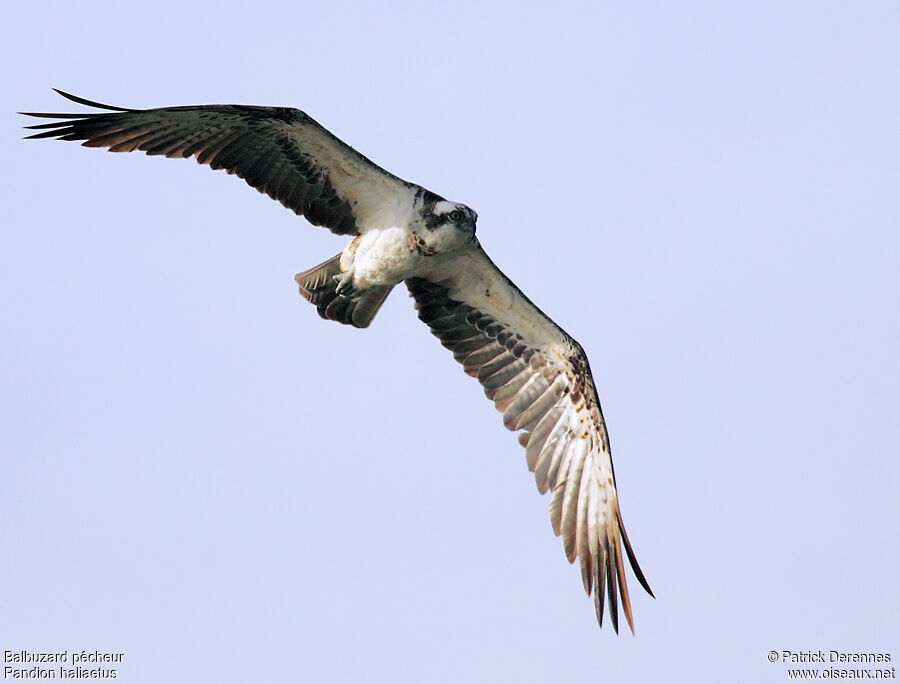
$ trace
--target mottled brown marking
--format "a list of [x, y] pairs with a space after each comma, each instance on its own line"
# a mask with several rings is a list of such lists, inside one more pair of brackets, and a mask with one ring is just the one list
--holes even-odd
[[424, 238], [416, 232], [412, 232], [408, 239], [408, 243], [411, 251], [414, 251], [423, 256], [433, 256], [437, 254], [437, 250], [427, 244]]

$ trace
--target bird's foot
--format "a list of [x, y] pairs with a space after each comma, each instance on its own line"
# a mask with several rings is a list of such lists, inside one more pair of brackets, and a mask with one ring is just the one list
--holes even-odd
[[353, 285], [353, 268], [332, 277], [337, 283], [335, 290], [338, 295], [351, 298], [360, 293]]

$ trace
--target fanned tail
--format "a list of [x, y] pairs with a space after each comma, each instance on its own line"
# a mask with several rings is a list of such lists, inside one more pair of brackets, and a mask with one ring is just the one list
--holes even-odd
[[300, 292], [308, 301], [316, 306], [319, 314], [323, 318], [360, 328], [368, 327], [394, 286], [372, 286], [361, 294], [350, 297], [337, 294], [335, 276], [341, 274], [340, 263], [341, 253], [334, 257], [311, 269], [296, 275], [295, 280], [298, 284]]

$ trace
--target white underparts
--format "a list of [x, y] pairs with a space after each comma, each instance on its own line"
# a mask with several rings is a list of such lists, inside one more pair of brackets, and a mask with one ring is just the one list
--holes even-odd
[[341, 264], [342, 272], [352, 267], [354, 271], [354, 284], [357, 289], [364, 289], [372, 285], [387, 285], [394, 284], [414, 274], [421, 266], [422, 257], [410, 247], [410, 236], [411, 232], [408, 228], [391, 227], [372, 229], [354, 239], [342, 253]]
[[471, 240], [473, 234], [450, 225], [444, 225], [431, 230], [414, 222], [411, 226], [399, 227], [372, 228], [355, 238], [342, 253], [341, 270], [345, 272], [352, 268], [354, 287], [359, 290], [375, 285], [393, 285], [407, 278], [418, 276], [433, 268], [435, 263]]

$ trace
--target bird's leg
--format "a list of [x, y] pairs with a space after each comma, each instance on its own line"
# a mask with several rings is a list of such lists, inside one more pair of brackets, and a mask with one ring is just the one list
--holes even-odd
[[337, 284], [335, 288], [336, 293], [339, 295], [351, 298], [359, 294], [359, 291], [355, 288], [353, 283], [354, 267], [352, 266], [347, 270], [334, 276], [333, 277]]
[[357, 252], [361, 242], [361, 236], [356, 236], [343, 250], [339, 264], [341, 272], [333, 276], [334, 281], [336, 282], [335, 291], [337, 295], [352, 298], [360, 293], [354, 285], [355, 263]]

